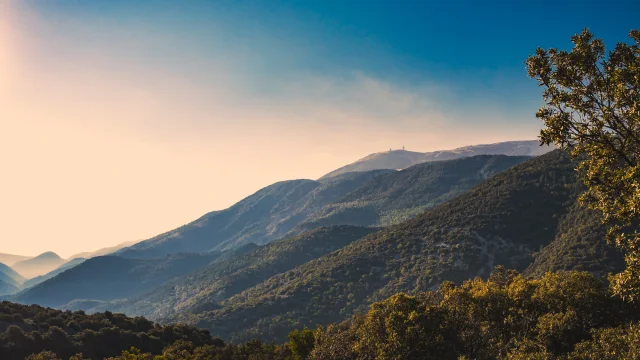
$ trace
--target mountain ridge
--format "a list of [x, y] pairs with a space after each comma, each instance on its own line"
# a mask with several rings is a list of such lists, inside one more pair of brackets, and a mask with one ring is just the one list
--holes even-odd
[[27, 260], [33, 257], [30, 256], [16, 255], [13, 254], [1, 253], [0, 254], [0, 263], [2, 263], [8, 266], [12, 266], [16, 263], [20, 261]]
[[494, 175], [531, 158], [527, 156], [479, 155], [456, 159], [421, 163], [402, 170], [380, 175], [336, 201], [311, 214], [308, 220], [295, 227], [290, 234], [299, 233], [320, 226], [343, 224], [362, 226], [391, 226], [416, 216], [430, 208], [461, 194]]
[[31, 278], [45, 274], [53, 270], [64, 263], [65, 260], [53, 252], [49, 251], [41, 254], [35, 257], [15, 263], [12, 268], [26, 278]]
[[450, 160], [477, 155], [499, 155], [522, 156], [538, 156], [554, 149], [548, 146], [540, 146], [539, 140], [523, 140], [521, 141], [509, 141], [486, 144], [470, 145], [448, 150], [440, 150], [421, 153], [405, 150], [393, 150], [375, 153], [366, 156], [352, 163], [341, 167], [326, 174], [320, 178], [320, 180], [329, 178], [343, 173], [357, 171], [366, 171], [376, 169], [391, 169], [400, 170], [421, 163], [442, 160]]
[[139, 257], [152, 258], [178, 252], [199, 252], [227, 250], [249, 243], [261, 245], [281, 238], [309, 214], [325, 205], [334, 201], [379, 175], [390, 172], [388, 170], [374, 170], [374, 171], [350, 173], [331, 179], [320, 181], [302, 179], [277, 182], [262, 189], [224, 210], [211, 212], [186, 225], [128, 247], [118, 250], [114, 255], [134, 258]]

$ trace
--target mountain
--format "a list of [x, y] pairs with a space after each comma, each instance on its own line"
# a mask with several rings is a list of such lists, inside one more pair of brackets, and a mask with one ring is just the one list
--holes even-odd
[[371, 154], [352, 163], [335, 170], [323, 176], [319, 179], [325, 179], [345, 173], [368, 171], [378, 169], [388, 169], [399, 170], [424, 162], [425, 154], [426, 153], [409, 151], [402, 149], [404, 150], [392, 150]]
[[10, 254], [0, 253], [0, 263], [4, 264], [8, 266], [12, 266], [17, 262], [30, 259], [32, 257], [19, 255], [14, 255]]
[[0, 263], [0, 280], [4, 281], [17, 287], [20, 287], [25, 280], [25, 278], [23, 277], [12, 268], [4, 264]]
[[129, 246], [133, 245], [139, 241], [129, 241], [127, 242], [123, 242], [114, 246], [102, 248], [98, 250], [91, 252], [84, 252], [76, 254], [68, 258], [68, 260], [71, 260], [79, 258], [86, 259], [92, 258], [94, 257], [108, 255], [116, 251]]
[[378, 176], [340, 199], [309, 215], [308, 220], [294, 229], [291, 233], [298, 233], [321, 226], [337, 224], [348, 224], [362, 226], [385, 226], [394, 225], [418, 215], [427, 209], [460, 195], [488, 178], [530, 158], [526, 156], [480, 155], [453, 160], [428, 162], [412, 166], [406, 169]]
[[[460, 196], [433, 208], [416, 218], [369, 235], [350, 244], [341, 249], [271, 278], [200, 312], [182, 313], [169, 317], [171, 321], [183, 321], [210, 329], [215, 334], [222, 334], [235, 341], [252, 337], [281, 341], [294, 328], [341, 321], [375, 301], [384, 299], [398, 292], [414, 293], [436, 288], [443, 280], [458, 282], [478, 276], [486, 278], [495, 266], [501, 265], [523, 271], [532, 264], [534, 252], [554, 242], [573, 222], [576, 199], [583, 186], [577, 179], [572, 161], [562, 151], [555, 151], [515, 166], [496, 175]], [[572, 258], [569, 268], [580, 266], [580, 262]], [[602, 243], [604, 239], [595, 237], [584, 240]]]
[[[320, 228], [297, 236], [272, 242], [264, 246], [255, 247], [250, 251], [240, 253], [217, 261], [184, 278], [176, 280], [132, 301], [113, 305], [93, 304], [99, 311], [108, 310], [160, 319], [176, 312], [201, 311], [206, 308], [215, 307], [218, 301], [228, 298], [273, 276], [291, 269], [336, 250], [366, 235], [377, 231], [377, 229], [351, 226], [334, 226]], [[83, 309], [93, 310], [90, 305]]]
[[43, 275], [41, 275], [25, 281], [22, 287], [25, 289], [32, 287], [54, 277], [63, 272], [82, 263], [88, 259], [82, 258], [74, 258], [68, 261], [61, 265], [57, 268]]
[[12, 268], [26, 278], [31, 278], [48, 273], [64, 263], [66, 261], [53, 252], [46, 252], [33, 258], [21, 261], [14, 264]]
[[214, 250], [226, 250], [249, 243], [262, 244], [281, 238], [313, 212], [340, 198], [379, 175], [386, 173], [390, 170], [377, 170], [367, 172], [344, 174], [338, 177], [321, 181], [307, 180], [296, 180], [279, 182], [262, 189], [225, 210], [212, 212], [189, 224], [118, 251], [114, 255], [133, 258], [148, 258], [161, 257], [167, 254], [182, 252], [196, 253]]
[[4, 264], [0, 263], [0, 296], [6, 295], [10, 295], [16, 293], [20, 288], [24, 279], [23, 277], [8, 266]]
[[576, 203], [571, 208], [568, 215], [563, 218], [558, 228], [558, 233], [553, 241], [538, 252], [533, 254], [534, 261], [526, 270], [524, 274], [533, 277], [541, 277], [547, 272], [563, 270], [574, 270], [587, 271], [599, 277], [604, 277], [609, 273], [617, 273], [624, 269], [625, 265], [623, 255], [615, 246], [604, 241], [606, 231], [602, 223], [602, 215], [586, 208]]
[[529, 140], [527, 141], [512, 141], [490, 144], [474, 145], [462, 147], [451, 150], [445, 150], [422, 153], [402, 150], [388, 151], [371, 154], [351, 164], [344, 166], [325, 175], [321, 179], [329, 178], [344, 173], [359, 171], [368, 171], [376, 169], [393, 169], [397, 170], [402, 169], [421, 163], [433, 161], [459, 159], [457, 158], [479, 155], [498, 155], [523, 156], [539, 156], [554, 149], [548, 146], [540, 146], [538, 140]]
[[19, 289], [19, 288], [11, 284], [4, 281], [4, 279], [0, 279], [0, 296], [15, 294]]
[[28, 304], [38, 304], [43, 306], [58, 307], [74, 300], [84, 299], [105, 301], [132, 297], [146, 292], [172, 279], [186, 275], [212, 262], [220, 254], [214, 253], [206, 254], [178, 254], [158, 259], [130, 259], [113, 256], [95, 257], [62, 272], [56, 276], [19, 293], [11, 301]]

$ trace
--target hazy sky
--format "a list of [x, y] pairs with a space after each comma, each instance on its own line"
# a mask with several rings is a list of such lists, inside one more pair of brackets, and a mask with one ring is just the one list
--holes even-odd
[[479, 143], [536, 138], [540, 125], [533, 115], [542, 102], [535, 82], [526, 78], [523, 61], [538, 46], [569, 47], [569, 36], [588, 26], [607, 42], [626, 41], [626, 33], [638, 24], [638, 2], [542, 1], [240, 1], [0, 0], [0, 252], [34, 255], [51, 249], [63, 256], [152, 236], [188, 222], [209, 211], [225, 208], [262, 187], [280, 180], [316, 177], [371, 153], [404, 146], [409, 150], [426, 151]]

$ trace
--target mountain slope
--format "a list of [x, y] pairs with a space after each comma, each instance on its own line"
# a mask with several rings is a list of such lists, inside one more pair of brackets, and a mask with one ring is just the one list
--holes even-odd
[[180, 311], [195, 312], [216, 306], [216, 302], [230, 297], [275, 275], [286, 271], [338, 249], [366, 235], [377, 231], [376, 229], [350, 226], [335, 226], [326, 228], [320, 228], [291, 238], [275, 241], [246, 253], [220, 260], [172, 283], [167, 284], [133, 301], [97, 309], [103, 309], [154, 318], [161, 318]]
[[4, 279], [0, 279], [0, 296], [9, 295], [16, 293], [19, 289], [19, 288], [11, 284], [4, 281]]
[[0, 253], [0, 263], [2, 263], [8, 266], [12, 266], [16, 263], [20, 261], [22, 261], [30, 259], [32, 257], [27, 256], [8, 254], [4, 253]]
[[258, 244], [264, 244], [282, 237], [311, 213], [334, 201], [379, 175], [389, 172], [388, 170], [378, 170], [369, 172], [346, 174], [337, 178], [324, 181], [298, 180], [279, 182], [262, 189], [225, 210], [212, 212], [191, 223], [174, 230], [118, 251], [116, 255], [134, 258], [145, 258], [160, 257], [170, 253], [185, 252], [203, 252], [215, 249], [228, 249], [252, 242]]
[[26, 279], [10, 267], [4, 264], [0, 263], [0, 280], [17, 287], [20, 287], [25, 280]]
[[490, 177], [530, 158], [525, 156], [482, 155], [446, 161], [437, 161], [415, 165], [404, 170], [378, 176], [336, 202], [327, 205], [309, 216], [309, 220], [295, 228], [293, 234], [320, 226], [339, 224], [347, 224], [363, 226], [387, 226], [396, 224], [416, 216], [428, 209], [461, 194]]
[[570, 212], [581, 186], [576, 177], [573, 164], [564, 153], [556, 151], [515, 166], [489, 179], [463, 195], [430, 210], [416, 218], [365, 237], [335, 252], [273, 277], [262, 283], [219, 303], [219, 308], [194, 314], [181, 314], [173, 318], [197, 324], [236, 340], [254, 336], [264, 339], [283, 340], [290, 329], [304, 325], [312, 326], [341, 320], [372, 302], [383, 299], [397, 292], [412, 292], [428, 290], [445, 280], [460, 281], [477, 276], [487, 276], [496, 264], [523, 270], [532, 262], [531, 253], [555, 240], [560, 220]]
[[61, 273], [82, 263], [88, 259], [82, 258], [74, 258], [66, 262], [57, 268], [43, 275], [41, 275], [25, 281], [22, 287], [25, 289], [32, 287], [54, 277]]
[[53, 252], [46, 252], [33, 258], [15, 263], [12, 268], [26, 278], [31, 278], [48, 273], [64, 263], [66, 261]]
[[625, 265], [623, 255], [614, 245], [607, 243], [605, 239], [606, 231], [602, 223], [601, 215], [576, 203], [572, 207], [568, 215], [562, 219], [555, 239], [538, 253], [534, 254], [534, 262], [525, 270], [525, 276], [540, 277], [547, 272], [563, 270], [568, 271], [572, 270], [587, 271], [601, 278], [609, 273], [617, 273], [624, 269]]
[[329, 178], [344, 173], [356, 171], [367, 171], [377, 169], [403, 169], [421, 163], [442, 160], [449, 160], [478, 155], [499, 155], [497, 154], [516, 156], [539, 156], [554, 149], [547, 146], [541, 147], [536, 139], [526, 141], [512, 141], [489, 144], [475, 145], [462, 147], [451, 150], [446, 150], [423, 153], [400, 150], [376, 153], [367, 156], [351, 164], [344, 166], [325, 175], [321, 179]]
[[43, 306], [58, 307], [74, 300], [81, 299], [88, 299], [101, 301], [132, 297], [148, 291], [172, 279], [186, 275], [212, 262], [219, 254], [215, 252], [203, 255], [189, 254], [179, 254], [160, 259], [129, 259], [112, 256], [95, 257], [65, 271], [52, 278], [41, 283], [16, 295], [12, 300], [21, 303], [35, 303]]
[[24, 280], [24, 278], [7, 265], [0, 263], [0, 296], [15, 294], [17, 292], [18, 292]]

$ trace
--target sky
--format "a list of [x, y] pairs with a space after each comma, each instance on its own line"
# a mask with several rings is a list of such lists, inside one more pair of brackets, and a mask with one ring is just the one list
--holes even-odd
[[315, 178], [369, 154], [403, 146], [414, 151], [449, 149], [464, 145], [536, 138], [541, 126], [534, 113], [542, 104], [539, 87], [526, 76], [524, 61], [537, 47], [570, 49], [569, 37], [587, 27], [608, 44], [626, 40], [629, 30], [639, 27], [640, 1], [455, 1], [324, 1], [80, 0], [0, 0], [0, 252], [27, 255], [53, 251], [64, 257], [127, 241], [145, 239], [189, 222], [210, 211], [225, 208], [261, 188], [282, 179]]

